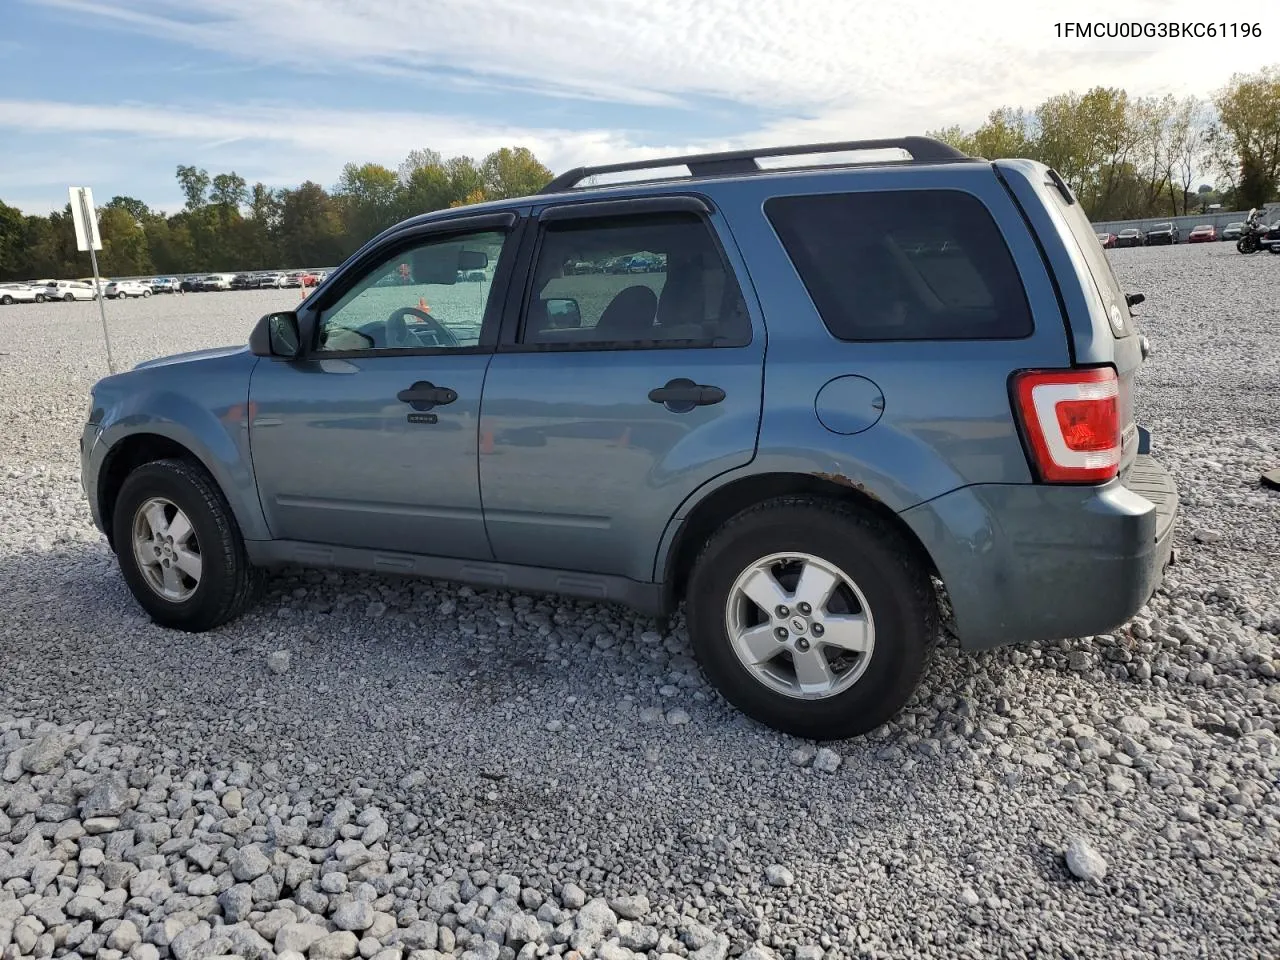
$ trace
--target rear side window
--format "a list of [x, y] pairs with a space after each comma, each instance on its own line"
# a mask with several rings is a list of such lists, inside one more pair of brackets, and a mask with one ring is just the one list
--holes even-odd
[[1044, 192], [1061, 213], [1069, 227], [1070, 233], [1086, 262], [1095, 288], [1102, 302], [1115, 336], [1126, 336], [1130, 331], [1128, 320], [1128, 304], [1104, 251], [1094, 237], [1093, 227], [1078, 202], [1069, 202], [1050, 180]]
[[831, 335], [846, 341], [1017, 339], [1033, 333], [1033, 321], [1019, 274], [997, 225], [982, 202], [970, 194], [953, 190], [915, 190], [785, 197], [767, 200], [764, 209]]

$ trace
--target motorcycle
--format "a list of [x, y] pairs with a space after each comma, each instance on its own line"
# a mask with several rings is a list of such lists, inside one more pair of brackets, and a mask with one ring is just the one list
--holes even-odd
[[1256, 208], [1251, 208], [1236, 245], [1239, 253], [1251, 254], [1265, 248], [1276, 254], [1280, 254], [1280, 222], [1268, 226], [1260, 220], [1263, 212]]

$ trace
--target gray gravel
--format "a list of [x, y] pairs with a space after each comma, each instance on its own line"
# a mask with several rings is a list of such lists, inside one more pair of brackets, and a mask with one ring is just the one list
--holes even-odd
[[[88, 515], [78, 483], [77, 439], [88, 386], [105, 370], [94, 303], [0, 307], [0, 955], [195, 960], [216, 956], [503, 960], [561, 954], [607, 958], [1120, 956], [1269, 957], [1280, 954], [1280, 683], [1279, 495], [1257, 485], [1259, 471], [1280, 464], [1280, 321], [1274, 308], [1280, 257], [1242, 257], [1220, 244], [1111, 254], [1124, 283], [1148, 298], [1138, 310], [1156, 353], [1141, 379], [1139, 413], [1184, 492], [1178, 564], [1151, 605], [1115, 634], [972, 655], [944, 642], [920, 693], [899, 719], [862, 740], [820, 750], [747, 722], [701, 682], [679, 621], [668, 633], [620, 608], [389, 578], [296, 570], [273, 578], [267, 601], [240, 623], [192, 637], [154, 628], [133, 603]], [[257, 315], [295, 302], [297, 290], [109, 302], [115, 350], [124, 365], [164, 353], [243, 340]]]

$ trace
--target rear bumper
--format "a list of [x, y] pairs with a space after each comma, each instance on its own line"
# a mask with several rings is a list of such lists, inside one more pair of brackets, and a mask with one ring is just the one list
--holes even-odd
[[1125, 478], [1102, 486], [1006, 485], [985, 484], [966, 487], [902, 513], [933, 558], [948, 593], [962, 647], [980, 649], [1016, 642], [1051, 640], [1104, 633], [1124, 623], [1145, 604], [1160, 584], [1170, 559], [1178, 506], [1177, 488], [1168, 472], [1150, 456], [1142, 454]]

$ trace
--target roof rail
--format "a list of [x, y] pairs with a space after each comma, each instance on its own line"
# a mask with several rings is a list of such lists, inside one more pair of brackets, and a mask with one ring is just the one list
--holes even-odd
[[792, 156], [860, 150], [899, 149], [906, 151], [914, 162], [937, 162], [970, 159], [966, 154], [935, 138], [916, 136], [897, 138], [834, 142], [688, 155], [574, 168], [556, 177], [540, 190], [540, 194], [555, 193], [570, 189], [588, 177], [603, 174], [687, 165], [692, 177], [696, 178], [758, 172], [762, 169], [756, 161], [760, 157]]

